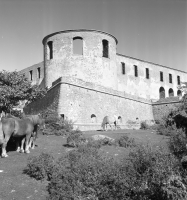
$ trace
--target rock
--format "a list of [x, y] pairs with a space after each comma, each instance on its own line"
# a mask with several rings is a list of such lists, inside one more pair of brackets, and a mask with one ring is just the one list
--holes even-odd
[[112, 142], [114, 142], [115, 139], [112, 138], [104, 135], [98, 135], [100, 134], [96, 135], [93, 135], [92, 138], [94, 140], [101, 140], [106, 139]]

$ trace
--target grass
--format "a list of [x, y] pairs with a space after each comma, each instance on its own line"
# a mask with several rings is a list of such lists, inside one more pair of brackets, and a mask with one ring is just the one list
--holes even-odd
[[[15, 151], [8, 151], [9, 158], [0, 158], [0, 170], [3, 170], [3, 172], [0, 172], [0, 178], [1, 182], [0, 187], [0, 200], [23, 200], [27, 199], [32, 200], [42, 200], [46, 199], [47, 194], [46, 189], [47, 182], [37, 181], [22, 173], [25, 166], [26, 166], [28, 158], [31, 156], [39, 156], [42, 152], [46, 153], [50, 153], [52, 155], [57, 158], [71, 149], [64, 146], [66, 143], [66, 138], [61, 136], [56, 136], [52, 135], [48, 136], [44, 135], [40, 135], [36, 143], [38, 145], [35, 150], [31, 150], [31, 154], [22, 154]], [[115, 131], [109, 131], [105, 132], [97, 131], [88, 131], [83, 134], [88, 138], [95, 134], [99, 134], [106, 135], [113, 138], [118, 138], [123, 135], [127, 134], [135, 139], [135, 141], [146, 144], [148, 143], [154, 146], [166, 146], [166, 142], [168, 139], [168, 137], [156, 134], [156, 132], [148, 130], [119, 130]], [[121, 147], [107, 146], [102, 147], [103, 151], [105, 151], [109, 154], [113, 155], [117, 158], [123, 156], [128, 153], [128, 150]]]

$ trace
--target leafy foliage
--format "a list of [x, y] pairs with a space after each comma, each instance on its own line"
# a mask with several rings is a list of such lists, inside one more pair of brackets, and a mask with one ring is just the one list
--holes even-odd
[[168, 146], [171, 153], [172, 153], [179, 158], [181, 158], [186, 152], [187, 154], [187, 148], [186, 146], [187, 142], [187, 138], [185, 133], [182, 129], [178, 129], [175, 134], [170, 137], [168, 142]]
[[127, 135], [125, 135], [121, 136], [118, 140], [117, 138], [116, 143], [121, 147], [125, 147], [126, 148], [135, 146], [135, 142], [134, 138], [132, 138]]
[[45, 122], [46, 124], [46, 129], [44, 130], [44, 134], [49, 135], [66, 136], [68, 136], [72, 131], [73, 133], [73, 124], [72, 120], [63, 119], [59, 117], [56, 113], [54, 113], [50, 115], [46, 118]]
[[71, 132], [67, 138], [67, 143], [68, 145], [73, 147], [77, 147], [82, 144], [85, 144], [86, 140], [86, 139], [83, 135], [83, 133], [79, 130], [74, 130], [76, 131], [71, 131]]
[[39, 86], [35, 85], [32, 86], [30, 80], [29, 82], [25, 75], [21, 73], [16, 71], [10, 72], [4, 70], [0, 72], [0, 101], [1, 107], [4, 107], [4, 109], [11, 110], [13, 107], [18, 105], [19, 103], [19, 101], [28, 100], [28, 102], [31, 102], [41, 98], [46, 94], [47, 90], [45, 89], [40, 88]]
[[54, 160], [53, 156], [50, 155], [46, 153], [43, 153], [37, 157], [33, 157], [35, 156], [29, 158], [28, 161], [27, 165], [24, 170], [24, 173], [29, 175], [31, 177], [35, 178], [37, 180], [42, 180], [46, 179], [49, 180], [51, 176], [52, 171], [54, 164]]

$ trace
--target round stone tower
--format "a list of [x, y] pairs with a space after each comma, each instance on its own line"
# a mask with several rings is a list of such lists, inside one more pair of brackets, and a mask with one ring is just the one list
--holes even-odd
[[77, 78], [82, 80], [86, 82], [91, 82], [91, 83], [114, 89], [117, 89], [117, 76], [116, 55], [116, 51], [117, 39], [113, 36], [107, 33], [101, 31], [81, 29], [82, 30], [69, 30], [56, 32], [46, 36], [43, 40], [44, 50], [44, 69], [45, 87], [51, 87], [53, 82], [60, 77], [65, 76]]

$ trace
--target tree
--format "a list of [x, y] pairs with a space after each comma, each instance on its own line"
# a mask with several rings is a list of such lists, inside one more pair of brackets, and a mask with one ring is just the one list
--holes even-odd
[[40, 87], [36, 85], [32, 85], [25, 75], [21, 73], [16, 71], [10, 72], [3, 70], [4, 71], [0, 71], [0, 107], [6, 112], [12, 110], [12, 108], [18, 105], [20, 101], [24, 101], [25, 100], [29, 102], [29, 103], [41, 98], [46, 95], [47, 89], [43, 88], [40, 88]]

